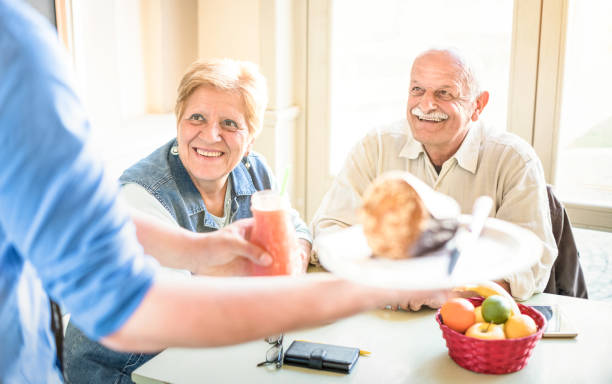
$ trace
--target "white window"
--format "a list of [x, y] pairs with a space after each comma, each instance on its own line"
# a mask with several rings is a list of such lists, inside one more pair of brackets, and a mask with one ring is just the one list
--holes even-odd
[[612, 3], [606, 0], [579, 1], [575, 0], [555, 1], [544, 0], [543, 5], [534, 134], [533, 144], [544, 165], [548, 180], [554, 185], [558, 195], [565, 204], [573, 225], [612, 231], [612, 130], [612, 114], [608, 92], [612, 87], [612, 29], [609, 19], [612, 9]]
[[[187, 2], [172, 13], [173, 2], [142, 2], [138, 0], [112, 0], [108, 1], [74, 1], [64, 3], [71, 6], [72, 16], [72, 39], [73, 55], [80, 93], [91, 120], [91, 142], [113, 177], [119, 177], [124, 170], [175, 136], [176, 127], [173, 109], [177, 86], [183, 71], [195, 58], [197, 49], [196, 42], [189, 34], [190, 30], [187, 26], [195, 22], [195, 16], [188, 18], [184, 14], [192, 14], [194, 10]], [[181, 47], [175, 40], [185, 45]], [[188, 34], [189, 39], [181, 37]]]
[[567, 27], [559, 124], [559, 138], [557, 154], [555, 183], [561, 198], [565, 201], [582, 204], [586, 203], [612, 208], [612, 101], [609, 96], [612, 91], [612, 25], [609, 18], [612, 13], [612, 1], [570, 1], [567, 16]]
[[383, 124], [404, 119], [411, 66], [414, 57], [423, 50], [434, 47], [454, 47], [466, 53], [473, 60], [483, 82], [483, 88], [490, 91], [491, 97], [483, 115], [483, 120], [500, 130], [509, 129], [508, 106], [512, 61], [515, 2], [511, 0], [472, 0], [468, 1], [434, 0], [421, 2], [396, 0], [369, 1], [336, 0], [332, 1], [314, 0], [310, 2], [309, 16], [310, 24], [309, 42], [308, 163], [310, 169], [307, 178], [308, 192], [307, 213], [311, 219], [332, 179], [341, 168], [350, 148], [368, 131]]

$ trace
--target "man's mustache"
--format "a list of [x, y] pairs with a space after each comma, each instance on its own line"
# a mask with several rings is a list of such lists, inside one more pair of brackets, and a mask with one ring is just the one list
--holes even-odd
[[417, 117], [421, 120], [433, 121], [438, 122], [448, 119], [448, 115], [442, 112], [438, 111], [436, 111], [426, 114], [417, 106], [418, 107], [414, 107], [411, 111], [412, 115], [416, 116]]

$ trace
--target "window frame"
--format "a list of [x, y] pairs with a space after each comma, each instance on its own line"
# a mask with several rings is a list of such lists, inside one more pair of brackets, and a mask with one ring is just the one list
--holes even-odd
[[[543, 165], [547, 181], [554, 186], [557, 163], [562, 95], [568, 12], [568, 0], [543, 0], [538, 71], [537, 76], [537, 89], [534, 120], [534, 135], [532, 144], [541, 160]], [[562, 201], [565, 207], [573, 226], [612, 232], [612, 208], [599, 205]]]

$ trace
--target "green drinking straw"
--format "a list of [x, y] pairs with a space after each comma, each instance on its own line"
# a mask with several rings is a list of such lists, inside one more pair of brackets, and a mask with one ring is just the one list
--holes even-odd
[[284, 195], [286, 191], [286, 187], [288, 182], [290, 166], [288, 164], [285, 168], [280, 193], [282, 197]]

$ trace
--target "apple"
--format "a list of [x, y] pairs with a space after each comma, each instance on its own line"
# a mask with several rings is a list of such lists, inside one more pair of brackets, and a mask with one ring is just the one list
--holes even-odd
[[481, 322], [473, 325], [466, 331], [465, 335], [469, 337], [488, 340], [497, 340], [506, 339], [503, 325], [492, 323], [485, 323]]
[[481, 305], [482, 309], [482, 313], [483, 317], [486, 322], [492, 322], [497, 324], [501, 324], [507, 321], [511, 314], [511, 305], [508, 299], [502, 296], [498, 295], [493, 295], [486, 298]]
[[525, 337], [537, 332], [537, 326], [534, 320], [530, 316], [523, 314], [518, 315], [514, 315], [509, 318], [504, 325], [504, 330], [507, 338], [520, 338]]

